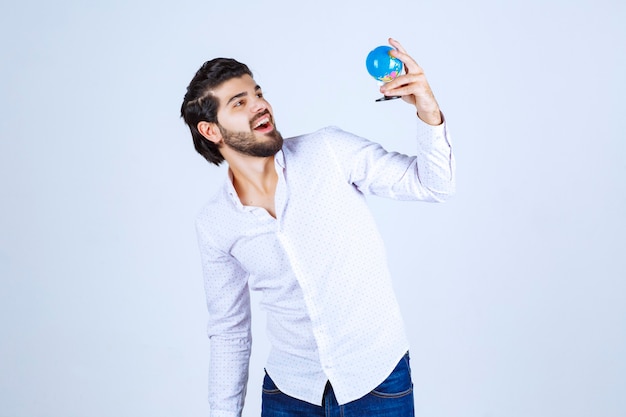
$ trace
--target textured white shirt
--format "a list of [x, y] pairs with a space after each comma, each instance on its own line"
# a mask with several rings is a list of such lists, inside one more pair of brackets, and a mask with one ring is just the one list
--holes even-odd
[[246, 391], [251, 343], [250, 290], [262, 291], [261, 307], [267, 312], [267, 327], [271, 348], [265, 369], [282, 392], [313, 404], [321, 404], [325, 385], [329, 380], [341, 405], [366, 395], [386, 378], [409, 347], [399, 307], [392, 288], [383, 242], [364, 199], [365, 193], [402, 200], [442, 201], [454, 191], [454, 162], [445, 123], [434, 128], [418, 119], [416, 156], [408, 156], [384, 150], [380, 145], [335, 128], [325, 128], [314, 133], [287, 139], [275, 159], [278, 181], [275, 198], [276, 219], [263, 208], [242, 205], [229, 177], [220, 191], [206, 206], [196, 219], [209, 315], [208, 332], [210, 340], [209, 400], [212, 417], [236, 417], [241, 415]]

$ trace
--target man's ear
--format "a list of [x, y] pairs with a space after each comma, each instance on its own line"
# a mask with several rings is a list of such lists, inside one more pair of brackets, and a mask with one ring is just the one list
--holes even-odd
[[216, 123], [213, 123], [205, 121], [202, 121], [197, 124], [197, 130], [208, 140], [212, 142], [218, 146], [222, 140], [221, 132]]

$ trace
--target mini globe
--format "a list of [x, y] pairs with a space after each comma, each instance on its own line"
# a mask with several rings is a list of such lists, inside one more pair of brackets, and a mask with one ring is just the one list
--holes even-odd
[[377, 80], [384, 83], [391, 81], [397, 77], [401, 73], [403, 66], [402, 62], [398, 59], [390, 55], [390, 51], [394, 49], [389, 46], [379, 46], [372, 50], [368, 55], [366, 59], [366, 65], [368, 73]]

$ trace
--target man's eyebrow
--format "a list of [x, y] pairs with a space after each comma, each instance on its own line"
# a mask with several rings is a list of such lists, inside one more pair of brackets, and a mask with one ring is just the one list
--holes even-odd
[[[230, 104], [231, 102], [239, 98], [247, 96], [247, 92], [242, 92], [238, 94], [237, 94], [232, 97], [227, 101], [226, 105]], [[258, 85], [255, 86], [255, 91], [258, 91], [262, 88]]]
[[233, 101], [237, 99], [242, 97], [247, 96], [247, 92], [242, 92], [240, 93], [235, 95], [228, 100], [226, 104], [228, 105], [229, 104]]

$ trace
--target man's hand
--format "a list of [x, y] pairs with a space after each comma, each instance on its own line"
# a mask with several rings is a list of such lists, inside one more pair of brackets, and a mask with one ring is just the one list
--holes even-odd
[[437, 102], [425, 76], [424, 71], [406, 51], [398, 41], [390, 38], [388, 43], [396, 49], [389, 52], [393, 57], [397, 58], [403, 62], [406, 73], [385, 84], [380, 89], [381, 93], [387, 96], [401, 96], [403, 100], [416, 106], [418, 117], [425, 122], [432, 125], [438, 125], [442, 123], [441, 113]]

